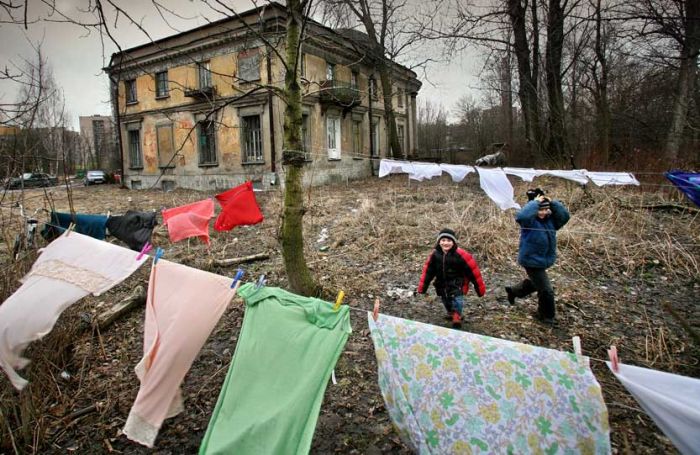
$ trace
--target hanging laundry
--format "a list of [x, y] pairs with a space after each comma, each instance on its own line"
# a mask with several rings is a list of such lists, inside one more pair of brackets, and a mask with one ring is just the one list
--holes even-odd
[[258, 290], [250, 283], [241, 286], [239, 293], [246, 300], [246, 311], [237, 346], [218, 401], [199, 451], [200, 454], [307, 454], [310, 448], [326, 385], [351, 331], [348, 306], [343, 306], [337, 311], [333, 311], [332, 304], [313, 298], [302, 297], [277, 288], [262, 287]]
[[191, 365], [235, 294], [229, 278], [160, 259], [151, 269], [144, 327], [144, 356], [134, 369], [141, 385], [122, 432], [129, 438], [148, 447], [152, 447], [163, 421], [178, 414], [184, 409], [180, 386]]
[[480, 186], [491, 199], [503, 210], [510, 208], [514, 208], [521, 209], [520, 205], [514, 201], [514, 190], [505, 173], [499, 168], [486, 169], [486, 168], [477, 167], [480, 178]]
[[262, 222], [264, 218], [257, 203], [253, 189], [253, 183], [249, 181], [216, 196], [216, 198], [222, 206], [222, 210], [215, 222], [214, 227], [217, 231], [228, 231], [239, 225], [253, 225]]
[[167, 226], [171, 242], [177, 242], [192, 237], [198, 237], [209, 246], [209, 221], [214, 215], [214, 201], [210, 198], [190, 204], [169, 209], [162, 210], [163, 223]]
[[0, 365], [16, 389], [21, 389], [28, 383], [15, 370], [24, 368], [30, 361], [21, 355], [29, 343], [41, 338], [50, 332], [61, 313], [75, 302], [91, 293], [97, 296], [111, 288], [131, 275], [147, 259], [136, 260], [136, 254], [128, 249], [72, 232], [63, 235], [44, 248], [29, 272], [23, 279], [21, 287], [0, 306]]
[[463, 165], [459, 165], [447, 164], [441, 163], [443, 164], [439, 164], [441, 170], [449, 174], [455, 183], [460, 182], [471, 172], [475, 172], [475, 168], [471, 166]]
[[537, 176], [548, 175], [554, 176], [573, 181], [582, 184], [586, 184], [589, 182], [588, 177], [586, 177], [586, 169], [578, 169], [576, 170], [536, 170]]
[[104, 240], [106, 235], [106, 223], [109, 217], [102, 215], [80, 214], [76, 214], [74, 219], [69, 213], [52, 212], [50, 218], [50, 224], [46, 224], [41, 232], [42, 237], [48, 241], [52, 241], [63, 233], [69, 227], [72, 222], [75, 222], [74, 231], [94, 238], [100, 240]]
[[422, 454], [439, 453], [574, 453], [607, 454], [611, 452], [607, 412], [600, 387], [589, 367], [588, 358], [544, 348], [444, 328], [380, 314], [376, 323], [368, 312], [368, 320], [377, 358], [379, 385], [388, 411], [402, 439], [417, 452]]
[[[616, 377], [634, 397], [637, 401], [663, 432], [674, 444], [682, 454], [700, 454], [700, 380], [684, 376], [623, 364], [619, 364], [618, 373], [610, 368]], [[607, 361], [608, 367], [612, 366]]]
[[432, 163], [410, 162], [409, 166], [404, 166], [404, 170], [406, 167], [410, 168], [409, 175], [409, 179], [420, 181], [432, 179], [434, 177], [438, 177], [442, 175], [442, 170], [438, 164]]
[[665, 172], [665, 176], [682, 192], [693, 202], [700, 207], [700, 173], [683, 172], [678, 170]]
[[634, 185], [639, 186], [640, 184], [633, 174], [625, 172], [593, 172], [585, 171], [585, 175], [598, 186], [611, 185]]
[[514, 175], [521, 178], [524, 182], [532, 182], [537, 175], [538, 175], [536, 169], [531, 168], [502, 167], [503, 171], [508, 175]]
[[146, 242], [150, 242], [153, 230], [157, 223], [155, 212], [140, 212], [128, 210], [124, 215], [118, 216], [110, 216], [107, 221], [106, 226], [110, 234], [128, 245], [133, 250], [140, 251]]
[[398, 173], [409, 173], [410, 163], [405, 161], [398, 161], [386, 159], [382, 159], [380, 162], [378, 177], [381, 178], [386, 176], [386, 175]]

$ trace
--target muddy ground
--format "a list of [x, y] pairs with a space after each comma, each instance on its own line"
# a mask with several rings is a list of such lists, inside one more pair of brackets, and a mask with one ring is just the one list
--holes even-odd
[[[460, 245], [472, 253], [480, 266], [488, 291], [481, 300], [472, 293], [466, 298], [464, 330], [562, 350], [571, 350], [571, 337], [579, 334], [609, 409], [613, 452], [634, 453], [673, 453], [673, 446], [601, 362], [611, 344], [617, 345], [622, 362], [700, 378], [699, 346], [681, 322], [697, 333], [700, 326], [700, 218], [694, 212], [643, 207], [677, 202], [680, 198], [662, 184], [631, 188], [586, 188], [556, 179], [536, 182], [571, 208], [572, 220], [559, 234], [559, 260], [550, 273], [557, 293], [558, 326], [540, 325], [531, 315], [537, 307], [535, 296], [509, 306], [502, 287], [524, 277], [516, 262], [518, 235], [512, 212], [500, 212], [478, 187], [476, 178], [457, 185], [444, 178], [422, 183], [408, 183], [404, 175], [309, 190], [306, 196], [309, 208], [305, 218], [306, 258], [315, 276], [329, 292], [346, 291], [346, 303], [357, 309], [370, 309], [375, 296], [381, 297], [383, 313], [434, 324], [446, 324], [440, 302], [433, 296], [411, 296], [440, 227], [451, 227], [459, 233]], [[33, 362], [23, 373], [32, 382], [20, 398], [3, 376], [0, 380], [4, 423], [2, 453], [147, 453], [170, 454], [195, 453], [203, 436], [231, 358], [243, 319], [243, 302], [235, 301], [216, 327], [183, 384], [186, 412], [165, 422], [153, 452], [128, 440], [120, 432], [139, 387], [133, 368], [141, 357], [144, 310], [138, 308], [100, 334], [81, 321], [130, 294], [137, 285], [147, 286], [150, 267], [146, 266], [102, 297], [83, 300], [62, 315], [53, 333], [27, 350]], [[376, 362], [364, 312], [351, 312], [353, 331], [336, 368], [337, 385], [329, 384], [316, 429], [311, 453], [409, 453], [394, 431], [377, 384]], [[156, 233], [153, 243], [166, 249], [165, 258], [233, 277], [236, 267], [216, 268], [211, 260], [268, 252], [271, 258], [245, 266], [249, 280], [265, 273], [271, 286], [287, 287], [277, 237], [282, 194], [272, 191], [256, 193], [266, 220], [259, 225], [213, 234], [210, 251], [196, 240], [171, 244], [162, 226]], [[129, 209], [151, 210], [191, 203], [213, 194], [190, 191], [130, 191], [108, 185], [73, 189], [75, 211], [86, 213], [121, 213]], [[25, 204], [33, 209], [47, 203], [42, 190], [30, 190]], [[51, 193], [57, 210], [69, 209], [65, 189], [54, 188]], [[3, 227], [7, 225], [13, 193], [3, 201]], [[517, 183], [516, 194], [523, 195], [527, 184]], [[6, 428], [13, 428], [13, 441], [8, 441]], [[5, 295], [12, 290], [6, 274]]]

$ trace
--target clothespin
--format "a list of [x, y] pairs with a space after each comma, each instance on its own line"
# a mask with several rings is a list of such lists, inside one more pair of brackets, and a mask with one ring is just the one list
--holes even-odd
[[573, 349], [579, 363], [582, 358], [582, 351], [581, 340], [579, 336], [573, 336], [572, 339]]
[[242, 269], [238, 269], [236, 274], [231, 285], [232, 290], [239, 282], [242, 278], [244, 274], [244, 270]]
[[142, 259], [143, 256], [149, 252], [150, 252], [153, 246], [148, 242], [146, 242], [140, 252], [137, 256], [136, 259], [137, 261]]
[[338, 311], [340, 306], [341, 305], [344, 298], [345, 294], [343, 290], [340, 290], [336, 299], [336, 301], [333, 307], [333, 311]]
[[156, 265], [159, 259], [163, 256], [164, 252], [163, 248], [157, 247], [155, 253], [155, 255], [153, 265]]
[[66, 237], [68, 237], [71, 231], [74, 229], [75, 225], [75, 224], [71, 222], [66, 230]]
[[373, 311], [372, 315], [375, 322], [377, 322], [379, 314], [380, 300], [378, 297], [375, 300], [374, 304]]
[[619, 373], [619, 361], [616, 347], [612, 345], [608, 351], [608, 352], [613, 372], [618, 373]]
[[262, 287], [265, 286], [266, 282], [265, 276], [263, 273], [259, 278], [256, 284], [255, 289], [258, 290]]

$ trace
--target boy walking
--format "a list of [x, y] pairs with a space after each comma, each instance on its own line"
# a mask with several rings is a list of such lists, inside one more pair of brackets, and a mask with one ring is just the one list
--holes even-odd
[[436, 279], [434, 284], [437, 295], [441, 297], [444, 306], [452, 322], [453, 328], [461, 328], [464, 295], [468, 292], [469, 282], [473, 284], [477, 295], [482, 298], [485, 293], [485, 286], [480, 271], [476, 262], [470, 254], [457, 246], [457, 237], [454, 231], [450, 229], [442, 229], [438, 235], [435, 248], [425, 263], [417, 290], [418, 294], [425, 294], [432, 280]]
[[527, 278], [517, 285], [505, 287], [508, 300], [511, 305], [515, 303], [515, 298], [525, 297], [536, 291], [538, 296], [538, 310], [535, 317], [544, 323], [551, 324], [555, 323], [555, 300], [554, 291], [547, 274], [547, 269], [554, 264], [556, 257], [556, 231], [563, 227], [570, 219], [570, 214], [561, 202], [545, 197], [540, 189], [528, 191], [528, 196], [534, 196], [516, 215], [516, 221], [521, 227], [521, 232], [518, 259], [518, 263], [525, 268]]

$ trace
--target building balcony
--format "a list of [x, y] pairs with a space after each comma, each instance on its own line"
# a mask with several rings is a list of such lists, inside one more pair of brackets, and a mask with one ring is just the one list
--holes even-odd
[[328, 80], [319, 82], [320, 88], [319, 95], [321, 104], [330, 105], [337, 105], [343, 108], [344, 112], [353, 108], [361, 104], [361, 95], [358, 87], [352, 85], [348, 82], [333, 80]]
[[215, 88], [211, 86], [207, 87], [186, 89], [184, 92], [184, 96], [199, 99], [211, 99], [215, 96], [216, 92]]

